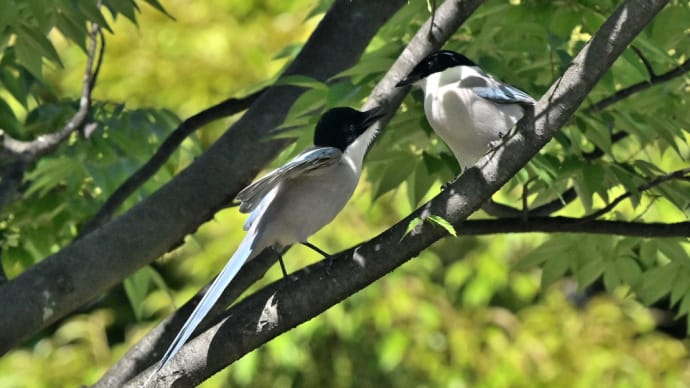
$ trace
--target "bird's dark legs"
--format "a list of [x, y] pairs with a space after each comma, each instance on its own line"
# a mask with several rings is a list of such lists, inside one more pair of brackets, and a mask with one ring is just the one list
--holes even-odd
[[330, 256], [332, 256], [314, 245], [307, 241], [304, 242], [301, 242], [301, 244], [311, 249], [320, 254], [325, 258]]
[[277, 256], [284, 278], [287, 278], [288, 275], [287, 274], [286, 268], [284, 264], [282, 254], [280, 253], [276, 250], [274, 250], [274, 252]]
[[[301, 242], [301, 244], [311, 249], [320, 254], [324, 257], [327, 257], [332, 256], [316, 246], [312, 244], [307, 241], [303, 242]], [[287, 278], [287, 273], [285, 265], [283, 260], [282, 253], [278, 252], [279, 251], [275, 249], [273, 250], [276, 255], [277, 255], [280, 266], [284, 277]]]

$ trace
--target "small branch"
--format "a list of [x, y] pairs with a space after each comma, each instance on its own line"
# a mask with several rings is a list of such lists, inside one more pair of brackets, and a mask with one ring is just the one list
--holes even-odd
[[266, 87], [247, 96], [239, 98], [229, 98], [186, 119], [166, 138], [152, 157], [117, 188], [101, 207], [97, 213], [82, 229], [77, 240], [110, 220], [124, 201], [160, 169], [184, 140], [198, 129], [216, 120], [233, 115], [246, 109], [269, 88]]
[[[690, 168], [685, 168], [663, 175], [659, 176], [637, 188], [638, 192], [646, 191], [667, 181], [677, 179], [686, 179], [688, 178], [687, 174], [690, 174]], [[583, 218], [583, 220], [593, 220], [607, 213], [616, 207], [621, 202], [625, 199], [628, 198], [634, 194], [633, 192], [626, 192], [616, 198], [603, 208]]]
[[16, 160], [21, 159], [28, 163], [52, 151], [73, 132], [85, 125], [89, 114], [91, 99], [91, 93], [95, 80], [92, 73], [96, 53], [97, 39], [100, 28], [97, 24], [93, 24], [88, 48], [86, 68], [84, 74], [80, 100], [78, 110], [66, 124], [59, 130], [53, 133], [38, 136], [34, 141], [24, 141], [15, 139], [6, 133], [0, 131], [0, 146], [1, 152], [4, 158], [10, 158]]
[[659, 84], [670, 81], [687, 73], [690, 69], [690, 59], [686, 59], [683, 63], [669, 71], [653, 78], [652, 79], [643, 81], [620, 90], [612, 95], [597, 102], [585, 109], [585, 113], [593, 113], [603, 110], [616, 103], [637, 93], [641, 92]]
[[[97, 24], [93, 24], [91, 29], [89, 45], [87, 52], [87, 58], [78, 110], [66, 124], [59, 130], [53, 133], [38, 136], [34, 141], [22, 141], [13, 138], [0, 129], [0, 158], [11, 161], [11, 166], [3, 176], [0, 186], [0, 211], [17, 197], [17, 193], [23, 179], [24, 173], [29, 164], [44, 155], [51, 152], [59, 146], [72, 132], [85, 126], [89, 115], [91, 102], [91, 93], [95, 84], [96, 78], [92, 72], [96, 55], [97, 39], [101, 30]], [[100, 67], [102, 55], [102, 45], [96, 70]]]
[[5, 272], [1, 254], [2, 252], [0, 250], [0, 286], [1, 286], [7, 281], [7, 277], [6, 272]]
[[547, 233], [568, 233], [591, 234], [601, 234], [649, 238], [656, 237], [690, 237], [690, 222], [668, 223], [644, 223], [621, 221], [598, 220], [581, 218], [561, 217], [535, 217], [525, 221], [518, 218], [509, 218], [486, 220], [475, 220], [465, 221], [456, 230], [459, 235], [474, 236], [513, 233], [532, 233], [536, 232]]
[[657, 76], [650, 62], [647, 58], [642, 52], [641, 50], [634, 45], [630, 45], [631, 48], [643, 63], [649, 75], [649, 82], [653, 82], [657, 77]]

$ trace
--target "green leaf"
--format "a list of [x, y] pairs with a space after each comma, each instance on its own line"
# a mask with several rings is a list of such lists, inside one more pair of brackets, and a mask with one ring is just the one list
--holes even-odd
[[407, 191], [409, 203], [411, 208], [416, 208], [419, 203], [422, 199], [429, 191], [436, 180], [435, 176], [428, 172], [424, 163], [418, 160], [413, 172], [407, 181]]
[[297, 86], [306, 88], [311, 89], [316, 89], [326, 91], [328, 90], [328, 85], [320, 81], [308, 76], [302, 75], [290, 75], [281, 77], [276, 81], [275, 85], [286, 85]]
[[401, 241], [411, 232], [423, 221], [420, 217], [415, 217], [409, 222], [407, 227], [403, 235], [401, 236], [400, 241]]
[[25, 42], [40, 55], [62, 66], [62, 63], [56, 50], [51, 41], [44, 35], [34, 28], [23, 24], [16, 26], [17, 39]]
[[412, 173], [417, 162], [414, 154], [408, 151], [395, 151], [389, 153], [387, 159], [379, 161], [375, 161], [369, 160], [368, 167], [369, 172], [368, 177], [373, 182], [372, 197], [372, 201], [378, 198], [382, 195], [400, 186]]
[[142, 320], [143, 304], [148, 293], [151, 282], [151, 273], [145, 269], [147, 268], [143, 268], [132, 275], [124, 280], [123, 284], [126, 294], [137, 320]]
[[175, 18], [162, 6], [158, 0], [144, 0], [146, 3], [150, 5], [157, 10], [162, 13], [169, 17], [170, 19], [175, 20]]
[[560, 252], [559, 256], [553, 257], [546, 261], [543, 267], [541, 275], [541, 285], [542, 289], [545, 289], [552, 285], [556, 280], [558, 280], [564, 276], [570, 267], [569, 262], [566, 258], [562, 257], [562, 252]]
[[450, 222], [438, 215], [431, 215], [427, 217], [426, 216], [426, 220], [445, 229], [448, 233], [454, 237], [457, 237], [457, 233], [454, 227]]
[[10, 106], [3, 100], [5, 99], [0, 98], [0, 128], [5, 130], [11, 133], [21, 133], [21, 126], [14, 113]]
[[680, 240], [675, 239], [657, 239], [657, 245], [660, 251], [670, 260], [677, 263], [682, 264], [690, 265], [690, 259], [687, 253], [683, 247]]
[[133, 24], [137, 25], [136, 13], [138, 10], [136, 3], [130, 0], [109, 0], [107, 4], [110, 8], [114, 18], [118, 14], [122, 14], [126, 18], [132, 22]]
[[627, 284], [632, 286], [636, 286], [642, 277], [642, 271], [637, 261], [630, 257], [623, 256], [614, 261], [614, 268], [620, 279]]
[[78, 1], [79, 8], [90, 21], [95, 23], [99, 25], [100, 27], [105, 29], [114, 34], [114, 32], [109, 25], [103, 16], [100, 9], [95, 1]]
[[660, 299], [671, 291], [671, 287], [676, 280], [678, 273], [678, 266], [671, 264], [670, 264], [654, 268], [644, 273], [641, 288], [640, 286], [639, 294], [645, 304], [652, 304]]
[[565, 252], [570, 250], [568, 238], [556, 236], [551, 238], [536, 248], [532, 250], [518, 261], [515, 267], [516, 270], [521, 271], [527, 270], [550, 260], [554, 260]]
[[641, 244], [640, 251], [640, 259], [645, 268], [651, 268], [657, 266], [658, 258], [657, 251], [658, 253], [658, 245], [656, 240], [646, 240]]
[[56, 26], [61, 33], [68, 39], [77, 44], [82, 50], [85, 54], [87, 52], [87, 48], [86, 43], [87, 32], [83, 25], [77, 24], [71, 19], [67, 17], [64, 13], [60, 12], [61, 13], [57, 13], [56, 20]]
[[596, 257], [590, 257], [586, 263], [582, 266], [573, 270], [575, 277], [580, 288], [587, 287], [600, 277], [604, 271], [605, 267], [605, 263], [603, 258], [594, 256]]
[[614, 265], [607, 265], [603, 274], [603, 281], [605, 289], [610, 293], [614, 291], [621, 283], [622, 281]]
[[683, 274], [678, 276], [677, 280], [673, 283], [670, 294], [670, 307], [674, 306], [683, 298], [687, 295], [690, 290], [690, 283], [687, 279], [689, 274], [687, 270], [682, 273]]

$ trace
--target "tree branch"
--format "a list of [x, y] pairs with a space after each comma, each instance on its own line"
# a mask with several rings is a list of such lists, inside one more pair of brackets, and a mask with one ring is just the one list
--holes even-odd
[[[670, 180], [679, 179], [687, 179], [690, 172], [690, 168], [685, 168], [663, 175], [656, 177], [652, 180], [637, 187], [637, 191], [640, 192], [648, 190]], [[616, 207], [620, 202], [636, 193], [630, 192], [625, 192], [617, 197], [606, 206], [583, 218], [583, 220], [593, 220], [607, 213]]]
[[[309, 267], [246, 298], [228, 311], [225, 319], [188, 343], [171, 363], [160, 372], [159, 386], [190, 386], [198, 383], [243, 355], [278, 335], [315, 316], [376, 280], [413, 257], [446, 234], [445, 230], [426, 223], [419, 223], [412, 232], [407, 233], [407, 226], [415, 219], [438, 215], [457, 226], [517, 172], [569, 119], [600, 78], [633, 39], [668, 1], [628, 0], [608, 19], [590, 42], [583, 48], [563, 75], [537, 104], [533, 131], [530, 118], [520, 121], [519, 130], [490, 157], [480, 159], [481, 170], [473, 166], [431, 201], [388, 230], [368, 242]], [[414, 42], [402, 54], [418, 61], [428, 49], [425, 42]], [[136, 386], [149, 376], [150, 370], [129, 382], [129, 386]], [[392, 69], [381, 83], [393, 83], [398, 79], [389, 79]], [[436, 19], [441, 21], [443, 4], [436, 14]]]
[[27, 162], [31, 162], [53, 150], [73, 132], [85, 124], [90, 110], [92, 84], [96, 81], [92, 74], [93, 67], [96, 55], [96, 50], [99, 28], [98, 24], [93, 24], [90, 36], [87, 58], [86, 68], [84, 74], [81, 95], [79, 102], [79, 107], [77, 111], [67, 123], [59, 130], [53, 133], [38, 136], [34, 141], [24, 141], [15, 139], [5, 132], [0, 130], [0, 154], [4, 159], [17, 160], [21, 159]]
[[615, 221], [565, 217], [537, 217], [524, 220], [517, 218], [510, 218], [486, 220], [467, 220], [456, 230], [459, 235], [473, 236], [512, 233], [531, 233], [535, 232], [550, 233], [608, 234], [613, 235], [651, 238], [672, 237], [690, 237], [690, 222], [666, 223], [644, 223], [620, 221]]
[[[655, 74], [649, 62], [635, 46], [631, 46], [641, 59], [645, 65], [650, 75], [650, 80], [643, 81], [620, 90], [613, 95], [605, 98], [593, 104], [584, 110], [585, 112], [591, 114], [605, 109], [612, 105], [647, 89], [662, 83], [670, 81], [683, 75], [690, 71], [690, 59], [686, 60], [680, 65], [660, 75]], [[541, 217], [549, 215], [563, 208], [578, 197], [574, 188], [569, 188], [560, 195], [557, 199], [533, 209], [529, 210], [528, 216], [533, 217]], [[485, 212], [495, 217], [516, 217], [524, 214], [524, 211], [516, 208], [490, 200], [481, 207]], [[605, 155], [604, 151], [597, 146], [593, 151], [581, 155], [587, 160], [594, 160], [600, 158]], [[611, 144], [615, 144], [629, 136], [629, 133], [625, 131], [619, 131], [611, 135]]]
[[[123, 214], [36, 264], [17, 277], [0, 286], [0, 310], [12, 320], [0, 320], [0, 355], [28, 336], [51, 324], [120, 282], [129, 275], [179, 244], [187, 234], [191, 233], [223, 206], [285, 147], [286, 141], [263, 141], [270, 131], [282, 123], [289, 109], [305, 89], [288, 85], [272, 87], [261, 96], [237, 122], [189, 166], [157, 191]], [[286, 69], [285, 75], [300, 74], [324, 81], [354, 65], [379, 28], [395, 11], [405, 4], [405, 0], [378, 2], [363, 0], [336, 0], [293, 62]]]
[[82, 229], [77, 240], [110, 220], [116, 211], [126, 199], [157, 172], [186, 138], [199, 129], [212, 122], [235, 114], [245, 110], [261, 96], [269, 87], [265, 87], [255, 92], [242, 98], [229, 98], [186, 119], [164, 140], [151, 158], [120, 185], [103, 204], [97, 213]]
[[96, 52], [100, 30], [99, 26], [94, 23], [91, 29], [89, 43], [81, 93], [78, 110], [64, 126], [56, 132], [38, 136], [34, 141], [24, 141], [15, 139], [0, 129], [0, 159], [10, 160], [11, 164], [7, 171], [3, 176], [0, 185], [0, 211], [18, 196], [18, 191], [24, 176], [25, 170], [32, 162], [56, 149], [73, 132], [85, 126], [89, 116], [91, 101], [91, 93], [95, 84], [103, 53], [104, 41], [103, 39], [94, 72], [94, 61], [96, 61]]
[[[395, 84], [412, 69], [418, 59], [439, 48], [459, 27], [462, 23], [483, 1], [466, 1], [461, 3], [453, 0], [447, 2], [436, 13], [433, 34], [416, 34], [412, 41], [393, 65], [387, 74], [376, 86], [365, 104], [365, 108], [376, 105], [389, 106], [391, 113], [399, 106], [409, 89], [396, 88]], [[203, 290], [174, 313], [171, 317], [165, 319], [108, 371], [94, 387], [103, 387], [120, 385], [158, 360], [201, 298]], [[198, 333], [209, 327], [218, 315], [268, 269], [276, 261], [275, 257], [269, 258], [265, 254], [247, 264], [220, 298], [215, 307], [199, 326]], [[381, 120], [383, 126], [390, 118], [390, 114]], [[431, 42], [429, 36], [434, 36]]]
[[654, 76], [654, 72], [650, 73], [651, 78], [620, 90], [615, 93], [611, 96], [603, 99], [585, 109], [585, 113], [592, 113], [603, 110], [616, 103], [637, 93], [641, 92], [659, 84], [670, 81], [687, 73], [690, 69], [690, 59], [687, 59], [680, 65], [658, 76]]

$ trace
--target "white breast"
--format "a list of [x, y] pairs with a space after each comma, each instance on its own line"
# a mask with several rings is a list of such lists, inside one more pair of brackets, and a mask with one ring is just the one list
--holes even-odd
[[277, 193], [274, 201], [270, 203], [258, 222], [263, 223], [257, 229], [262, 231], [260, 241], [256, 246], [265, 246], [274, 245], [285, 246], [304, 241], [311, 235], [332, 221], [343, 208], [353, 193], [358, 182], [360, 174], [353, 161], [348, 156], [343, 156], [339, 162], [331, 166], [319, 169], [311, 173], [282, 182], [276, 187]]
[[464, 67], [449, 68], [443, 72], [433, 74], [427, 77], [421, 84], [425, 93], [425, 114], [432, 128], [449, 147], [463, 169], [470, 167], [488, 151], [489, 144], [507, 134], [524, 113], [523, 109], [517, 104], [498, 104], [477, 96], [469, 86], [480, 86], [475, 84], [467, 85], [458, 81], [461, 77], [465, 78], [480, 74], [472, 68]]

